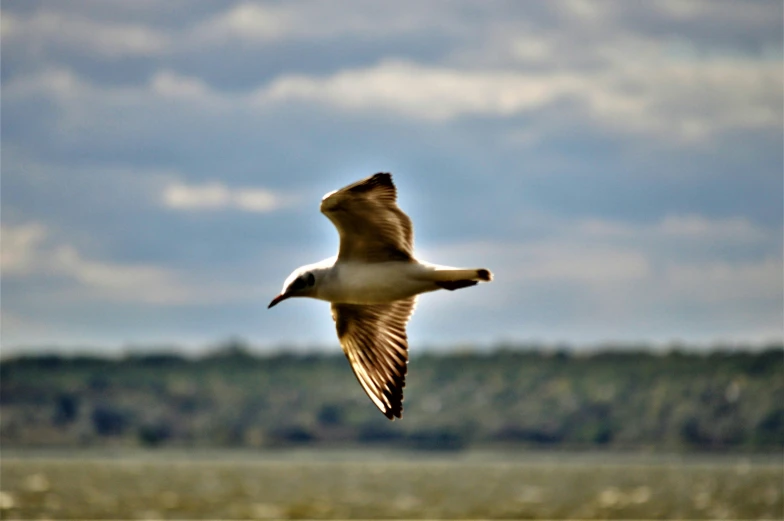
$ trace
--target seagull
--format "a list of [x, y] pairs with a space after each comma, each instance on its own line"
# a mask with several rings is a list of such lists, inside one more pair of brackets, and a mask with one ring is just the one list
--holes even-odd
[[403, 392], [408, 360], [406, 325], [414, 310], [418, 294], [444, 289], [452, 291], [492, 280], [492, 273], [486, 269], [465, 269], [437, 265], [417, 260], [413, 254], [413, 230], [411, 220], [397, 205], [396, 189], [390, 173], [379, 173], [325, 195], [319, 209], [336, 226], [340, 239], [338, 256], [298, 268], [285, 280], [282, 292], [270, 302], [268, 309], [291, 297], [308, 297], [330, 302], [340, 344], [358, 381], [373, 403], [390, 420], [402, 417]]

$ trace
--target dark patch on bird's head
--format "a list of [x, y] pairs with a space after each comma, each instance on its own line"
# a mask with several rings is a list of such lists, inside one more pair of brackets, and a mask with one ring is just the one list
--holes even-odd
[[289, 298], [296, 297], [308, 297], [314, 295], [316, 282], [317, 280], [314, 271], [299, 269], [292, 273], [285, 282], [283, 287], [283, 291], [270, 302], [268, 309]]

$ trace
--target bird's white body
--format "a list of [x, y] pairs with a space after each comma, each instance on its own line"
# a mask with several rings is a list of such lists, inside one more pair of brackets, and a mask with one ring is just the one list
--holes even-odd
[[[331, 266], [322, 268], [317, 276], [319, 280], [313, 296], [318, 299], [340, 304], [382, 304], [404, 299], [423, 293], [437, 290], [443, 288], [435, 283], [441, 281], [457, 280], [475, 276], [475, 270], [464, 270], [414, 261], [410, 262], [398, 261], [368, 263], [347, 261], [349, 262], [335, 262]], [[327, 264], [328, 260], [318, 264]], [[462, 271], [471, 271], [468, 275]]]

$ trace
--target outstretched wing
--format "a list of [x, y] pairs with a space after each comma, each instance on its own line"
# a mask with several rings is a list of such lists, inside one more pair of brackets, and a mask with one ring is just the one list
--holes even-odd
[[389, 173], [378, 173], [372, 176], [324, 196], [320, 209], [334, 224], [340, 234], [340, 243], [338, 262], [354, 260], [364, 262], [411, 261], [413, 254], [413, 231], [410, 219], [396, 204], [396, 190]]
[[402, 414], [403, 391], [408, 359], [408, 347], [405, 327], [415, 307], [416, 296], [386, 304], [368, 305], [332, 304], [332, 312], [341, 346], [359, 382], [372, 401], [388, 419], [400, 418]]

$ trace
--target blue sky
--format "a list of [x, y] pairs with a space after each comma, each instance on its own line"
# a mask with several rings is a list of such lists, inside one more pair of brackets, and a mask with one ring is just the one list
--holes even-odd
[[491, 285], [424, 296], [408, 330], [414, 350], [513, 341], [567, 342], [580, 346], [606, 342], [763, 342], [782, 338], [783, 134], [782, 3], [778, 1], [353, 2], [217, 2], [194, 0], [136, 0], [132, 2], [3, 0], [2, 7], [2, 342], [4, 354], [53, 344], [67, 350], [89, 347], [119, 352], [131, 345], [174, 344], [196, 350], [235, 335], [261, 348], [333, 347], [337, 344], [327, 304], [297, 300], [267, 311], [266, 305], [292, 269], [335, 254], [338, 235], [317, 209], [322, 194], [381, 170], [394, 173], [401, 207], [415, 220], [417, 256], [436, 263], [489, 267], [497, 277]]

